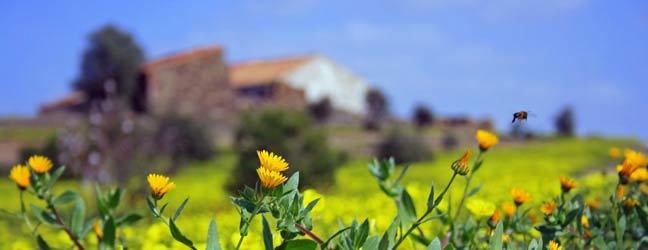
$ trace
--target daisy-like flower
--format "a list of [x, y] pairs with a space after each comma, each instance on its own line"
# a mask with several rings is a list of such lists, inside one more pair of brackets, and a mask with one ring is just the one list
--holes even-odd
[[585, 229], [588, 229], [590, 227], [589, 222], [589, 221], [586, 215], [582, 215], [581, 219], [581, 223]]
[[540, 208], [541, 212], [547, 216], [551, 215], [556, 210], [557, 206], [556, 202], [554, 201], [544, 202], [543, 204]]
[[648, 180], [648, 170], [645, 168], [641, 167], [634, 171], [630, 176], [630, 181], [635, 182], [644, 182]]
[[284, 183], [287, 179], [288, 178], [283, 175], [277, 171], [272, 171], [262, 167], [260, 167], [256, 170], [262, 185], [263, 186], [270, 189], [274, 188]]
[[594, 199], [589, 199], [586, 203], [587, 206], [591, 209], [596, 209], [600, 208], [601, 204], [598, 200]]
[[519, 188], [514, 188], [511, 190], [511, 194], [513, 198], [513, 200], [516, 205], [516, 206], [520, 206], [525, 203], [531, 200], [531, 197], [529, 193], [523, 189]]
[[466, 207], [473, 215], [476, 218], [480, 218], [493, 215], [493, 214], [495, 210], [495, 205], [492, 203], [484, 200], [478, 199], [472, 199], [467, 202]]
[[502, 204], [502, 209], [505, 215], [505, 216], [509, 218], [513, 216], [517, 209], [516, 206], [508, 202]]
[[51, 160], [46, 157], [37, 155], [36, 155], [29, 158], [28, 161], [29, 166], [37, 173], [39, 174], [43, 174], [49, 171], [53, 166]]
[[620, 158], [622, 154], [620, 149], [616, 147], [613, 147], [609, 149], [608, 154], [611, 158]]
[[633, 173], [640, 168], [638, 165], [635, 165], [629, 162], [625, 162], [621, 165], [617, 165], [616, 170], [617, 170], [620, 181], [623, 184], [628, 184]]
[[271, 171], [275, 171], [279, 172], [288, 169], [288, 164], [285, 160], [285, 159], [280, 156], [268, 151], [264, 150], [260, 151], [257, 151], [257, 155], [259, 159], [260, 163], [260, 166], [266, 169]]
[[502, 241], [503, 243], [507, 243], [509, 240], [509, 234], [503, 234], [502, 237]]
[[451, 169], [456, 173], [463, 176], [467, 175], [469, 171], [467, 164], [467, 162], [471, 155], [471, 151], [467, 150], [463, 156], [458, 160], [457, 160], [451, 165]]
[[96, 219], [93, 225], [93, 229], [95, 233], [99, 239], [103, 238], [103, 232], [101, 226], [101, 221]]
[[563, 193], [567, 193], [572, 189], [576, 187], [576, 183], [574, 180], [567, 177], [561, 176], [559, 179], [561, 187], [561, 189]]
[[25, 189], [29, 186], [31, 185], [30, 177], [30, 173], [29, 169], [25, 166], [21, 165], [15, 165], [10, 171], [10, 176], [9, 174], [10, 179], [14, 181], [20, 190], [24, 190]]
[[550, 240], [548, 246], [548, 250], [562, 250], [562, 246], [561, 246], [556, 242], [552, 240]]
[[175, 183], [174, 182], [170, 182], [170, 178], [162, 175], [156, 174], [150, 174], [147, 176], [147, 180], [149, 184], [151, 192], [152, 192], [152, 197], [157, 200], [162, 199], [163, 196], [170, 191], [176, 187]]
[[629, 210], [633, 208], [640, 203], [639, 202], [639, 201], [635, 199], [631, 198], [628, 198], [624, 200], [623, 204], [624, 208]]
[[625, 158], [624, 163], [626, 163], [637, 167], [645, 167], [648, 163], [648, 158], [647, 156], [639, 152], [630, 149], [626, 149], [624, 153]]
[[490, 132], [483, 130], [478, 130], [476, 134], [476, 138], [479, 144], [479, 147], [481, 151], [485, 151], [489, 149], [491, 147], [499, 143], [499, 138], [494, 134]]
[[492, 228], [490, 229], [495, 229], [497, 225], [500, 220], [500, 217], [499, 210], [496, 209], [494, 213], [492, 215], [487, 222], [487, 224]]

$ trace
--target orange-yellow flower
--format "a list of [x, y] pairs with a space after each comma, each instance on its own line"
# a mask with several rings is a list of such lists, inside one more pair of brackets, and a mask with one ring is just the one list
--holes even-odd
[[509, 218], [513, 216], [513, 215], [516, 211], [517, 210], [516, 206], [508, 202], [502, 204], [502, 209], [504, 212], [505, 216]]
[[596, 209], [600, 208], [601, 204], [598, 200], [593, 199], [589, 199], [586, 203], [587, 206], [591, 209]]
[[479, 144], [479, 147], [481, 151], [485, 151], [489, 149], [491, 147], [499, 143], [499, 138], [494, 134], [490, 132], [483, 130], [478, 130], [476, 134], [476, 138]]
[[95, 233], [99, 239], [103, 238], [103, 232], [101, 226], [101, 221], [96, 219], [93, 225], [93, 229]]
[[176, 187], [175, 183], [174, 182], [170, 182], [170, 178], [162, 175], [156, 174], [148, 174], [147, 178], [153, 198], [157, 199], [161, 199], [164, 195]]
[[588, 229], [590, 225], [589, 226], [589, 221], [586, 215], [582, 215], [581, 219], [581, 223], [585, 229]]
[[545, 202], [540, 208], [541, 212], [547, 216], [551, 215], [556, 210], [557, 206], [556, 202], [552, 200], [553, 201]]
[[284, 171], [284, 170], [288, 169], [288, 164], [285, 160], [285, 159], [280, 156], [268, 151], [264, 150], [260, 151], [256, 151], [260, 162], [260, 166], [268, 170], [273, 171]]
[[624, 153], [625, 158], [624, 163], [626, 163], [639, 167], [645, 167], [648, 163], [648, 157], [645, 155], [639, 152], [630, 149], [626, 149]]
[[495, 228], [500, 220], [500, 217], [499, 210], [496, 209], [492, 215], [487, 222], [488, 225], [493, 229]]
[[539, 219], [536, 213], [532, 211], [530, 211], [527, 215], [528, 219], [529, 218], [533, 225], [537, 224], [539, 223]]
[[623, 204], [625, 209], [631, 209], [635, 207], [635, 206], [639, 204], [639, 200], [638, 202], [637, 200], [632, 198], [627, 198], [629, 199], [625, 199]]
[[645, 168], [641, 167], [636, 170], [630, 175], [630, 181], [639, 182], [644, 182], [648, 180], [648, 170]]
[[620, 200], [624, 198], [625, 196], [625, 186], [623, 185], [617, 185], [616, 196], [617, 200]]
[[562, 250], [562, 246], [561, 246], [556, 242], [552, 240], [550, 240], [548, 246], [548, 250]]
[[503, 243], [507, 243], [509, 240], [509, 235], [507, 234], [503, 234], [502, 237], [502, 241]]
[[42, 174], [47, 172], [51, 169], [53, 165], [52, 162], [46, 157], [36, 155], [29, 158], [28, 161], [29, 166], [37, 173]]
[[648, 185], [642, 184], [641, 184], [639, 188], [642, 194], [647, 195], [648, 195]]
[[467, 162], [471, 155], [471, 151], [467, 150], [462, 157], [458, 160], [457, 160], [451, 165], [451, 169], [456, 173], [460, 175], [467, 175], [469, 171], [467, 164]]
[[620, 158], [621, 156], [621, 151], [620, 149], [616, 147], [613, 147], [609, 149], [608, 153], [611, 158]]
[[257, 168], [257, 173], [261, 182], [262, 186], [272, 189], [280, 185], [286, 181], [288, 179], [278, 171], [272, 171], [262, 167], [258, 167], [260, 168]]
[[11, 169], [9, 177], [15, 182], [20, 190], [23, 190], [28, 187], [31, 183], [30, 178], [30, 172], [28, 168], [22, 165], [16, 165]]
[[512, 197], [513, 195], [513, 200], [516, 205], [519, 206], [531, 200], [531, 198], [530, 194], [526, 191], [520, 188], [513, 188], [511, 191]]
[[576, 187], [576, 183], [574, 180], [567, 177], [561, 176], [559, 179], [561, 185], [561, 189], [563, 193], [567, 193], [572, 189]]

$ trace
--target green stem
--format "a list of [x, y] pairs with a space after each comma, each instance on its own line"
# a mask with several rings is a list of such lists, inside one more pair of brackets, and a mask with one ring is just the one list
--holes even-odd
[[458, 205], [457, 210], [454, 216], [454, 220], [455, 220], [459, 217], [463, 207], [463, 205], [465, 201], [467, 192], [471, 182], [474, 171], [476, 165], [479, 161], [481, 159], [482, 151], [480, 150], [478, 154], [476, 159], [473, 164], [472, 170], [466, 178], [466, 182], [463, 191], [462, 199], [460, 201]]
[[62, 218], [58, 212], [57, 211], [54, 205], [51, 201], [51, 199], [46, 199], [46, 200], [48, 207], [52, 213], [55, 217], [58, 223], [61, 225], [63, 229], [79, 250], [83, 250], [85, 249], [81, 244], [78, 239], [78, 237], [74, 235], [72, 231], [66, 226]]
[[[260, 210], [262, 206], [267, 194], [262, 192], [262, 197], [256, 205], [255, 208], [249, 218], [244, 225], [249, 229], [249, 227], [252, 221], [256, 215]], [[237, 250], [239, 250], [245, 237], [247, 236], [247, 229], [245, 234], [241, 234], [241, 236], [237, 244], [236, 249]]]
[[35, 235], [35, 229], [32, 224], [29, 218], [26, 214], [26, 209], [24, 203], [24, 196], [23, 191], [20, 191], [20, 195], [21, 211], [21, 216], [27, 225], [33, 235]]
[[164, 223], [168, 226], [169, 226], [169, 223], [167, 218], [162, 215], [162, 214], [158, 207], [158, 200], [154, 198], [153, 201], [154, 199], [154, 206], [156, 210], [160, 211], [158, 214], [160, 215], [156, 218], [158, 218]]
[[[623, 232], [620, 231], [618, 220], [618, 211], [619, 213], [618, 206], [618, 199], [620, 198], [615, 195], [614, 197], [614, 201], [612, 209], [612, 220], [615, 230], [616, 244], [615, 244], [617, 249], [623, 249], [622, 244]], [[617, 190], [619, 186], [620, 185], [622, 184], [617, 184]]]
[[434, 206], [430, 209], [427, 210], [417, 221], [413, 223], [407, 231], [399, 237], [399, 239], [396, 243], [392, 248], [392, 250], [395, 250], [408, 236], [410, 234], [423, 223], [423, 221], [433, 210], [439, 203], [447, 192], [449, 188], [455, 179], [457, 175], [456, 171], [452, 176], [450, 180], [440, 195], [436, 198], [434, 202]]

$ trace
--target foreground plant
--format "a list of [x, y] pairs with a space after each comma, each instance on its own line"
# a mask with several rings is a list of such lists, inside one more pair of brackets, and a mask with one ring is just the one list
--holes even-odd
[[[52, 228], [63, 230], [68, 237], [73, 247], [81, 250], [85, 249], [85, 238], [93, 228], [98, 238], [99, 244], [99, 249], [115, 249], [116, 245], [124, 246], [117, 243], [116, 230], [119, 226], [131, 224], [139, 220], [141, 216], [134, 214], [128, 214], [122, 217], [116, 217], [116, 212], [122, 197], [122, 190], [119, 188], [103, 194], [97, 186], [97, 206], [99, 210], [99, 218], [86, 218], [86, 206], [84, 201], [78, 193], [68, 190], [56, 195], [52, 189], [65, 170], [63, 166], [56, 168], [52, 173], [53, 165], [48, 158], [41, 156], [31, 156], [25, 165], [15, 165], [10, 172], [10, 179], [15, 182], [18, 188], [20, 197], [20, 213], [15, 215], [24, 221], [33, 236], [38, 247], [43, 250], [54, 249], [38, 231], [41, 224]], [[27, 213], [24, 196], [25, 193], [34, 196], [43, 203], [44, 207], [34, 204], [30, 204], [31, 216]], [[60, 207], [70, 207], [71, 204], [71, 211], [60, 212]], [[63, 217], [63, 215], [69, 215], [68, 219]], [[31, 217], [37, 218], [35, 223]]]

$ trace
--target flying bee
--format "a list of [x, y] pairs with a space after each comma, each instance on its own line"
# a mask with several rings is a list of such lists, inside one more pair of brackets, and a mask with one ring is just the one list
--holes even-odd
[[525, 111], [518, 111], [520, 112], [516, 112], [513, 114], [513, 118], [512, 123], [515, 123], [516, 120], [520, 121], [527, 120], [529, 115], [529, 112]]

